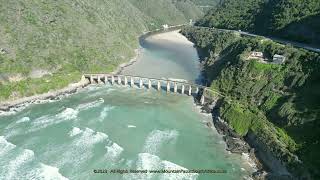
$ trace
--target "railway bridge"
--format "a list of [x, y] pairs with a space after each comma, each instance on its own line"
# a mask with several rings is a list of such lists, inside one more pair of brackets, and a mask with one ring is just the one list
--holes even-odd
[[217, 91], [212, 90], [205, 86], [191, 83], [186, 80], [181, 79], [165, 78], [154, 78], [137, 76], [129, 75], [120, 75], [110, 74], [98, 73], [96, 74], [84, 74], [82, 78], [88, 79], [90, 84], [102, 84], [100, 83], [108, 84], [106, 83], [117, 84], [126, 87], [134, 87], [151, 89], [153, 88], [159, 91], [164, 90], [168, 93], [174, 93], [185, 94], [190, 96], [195, 95], [201, 95], [200, 104], [205, 104], [206, 99], [211, 98], [215, 96], [225, 97]]

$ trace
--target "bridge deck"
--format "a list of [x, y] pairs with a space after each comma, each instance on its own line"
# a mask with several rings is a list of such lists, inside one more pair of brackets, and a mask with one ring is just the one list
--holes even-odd
[[[180, 79], [182, 80], [175, 80], [168, 78], [159, 78], [147, 77], [132, 75], [113, 74], [97, 73], [92, 73], [88, 74], [84, 74], [83, 76], [86, 78], [91, 79], [89, 78], [98, 79], [98, 78], [101, 79], [112, 77], [116, 78], [115, 81], [122, 77], [137, 79], [145, 80], [156, 81], [166, 82], [173, 83], [181, 85], [186, 85], [190, 87], [195, 87], [204, 91], [202, 92], [208, 92], [212, 95], [213, 94], [215, 94], [222, 97], [226, 97], [224, 95], [217, 91], [212, 90], [210, 89], [206, 86], [201, 85], [189, 82], [186, 80]], [[130, 79], [129, 83], [131, 81]]]

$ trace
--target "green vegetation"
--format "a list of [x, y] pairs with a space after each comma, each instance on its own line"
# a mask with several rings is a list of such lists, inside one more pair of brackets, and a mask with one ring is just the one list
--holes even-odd
[[245, 0], [240, 2], [237, 0], [224, 0], [223, 2], [208, 12], [203, 19], [198, 22], [199, 26], [213, 27], [248, 31], [261, 34], [281, 37], [296, 41], [310, 43], [319, 45], [320, 40], [318, 35], [320, 32], [319, 24], [320, 26], [320, 1], [316, 0], [271, 0], [267, 1], [263, 0]]
[[[127, 61], [134, 56], [134, 51], [138, 46], [138, 37], [145, 31], [160, 28], [162, 24], [180, 24], [189, 22], [190, 18], [196, 19], [201, 13], [199, 9], [191, 2], [187, 0], [180, 1], [166, 0], [159, 0], [155, 1], [145, 0], [113, 0], [109, 1], [99, 0], [95, 1], [81, 0], [70, 1], [54, 0], [42, 1], [38, 0], [32, 1], [25, 1], [19, 0], [15, 1], [1, 1], [0, 6], [0, 49], [5, 51], [0, 54], [0, 101], [6, 100], [13, 97], [20, 97], [45, 92], [51, 89], [57, 89], [67, 85], [68, 83], [80, 80], [80, 78], [69, 78], [62, 81], [62, 74], [80, 74], [84, 72], [112, 72], [119, 64]], [[39, 79], [32, 79], [35, 70], [42, 70], [52, 74], [52, 77], [45, 76]], [[17, 76], [25, 77], [20, 82], [9, 81], [9, 79]], [[52, 81], [48, 87], [44, 80], [48, 78]]]
[[222, 0], [191, 0], [192, 2], [200, 8], [201, 8], [203, 12], [207, 12], [211, 9], [217, 6]]
[[[202, 53], [202, 62], [204, 65], [204, 71], [211, 84], [212, 89], [217, 90], [226, 95], [232, 101], [224, 102], [220, 110], [221, 115], [237, 133], [245, 137], [248, 132], [255, 134], [261, 142], [265, 144], [273, 154], [284, 162], [292, 173], [301, 177], [309, 173], [314, 179], [318, 179], [320, 175], [318, 168], [320, 165], [320, 159], [318, 153], [320, 149], [319, 139], [320, 135], [320, 74], [319, 70], [320, 66], [320, 55], [309, 51], [279, 44], [259, 37], [255, 38], [240, 37], [237, 33], [233, 33], [198, 27], [191, 27], [182, 29], [182, 33], [192, 40]], [[264, 53], [266, 61], [257, 60], [248, 58], [250, 51], [260, 51]], [[274, 64], [270, 63], [274, 54], [283, 54], [287, 59], [284, 64]]]

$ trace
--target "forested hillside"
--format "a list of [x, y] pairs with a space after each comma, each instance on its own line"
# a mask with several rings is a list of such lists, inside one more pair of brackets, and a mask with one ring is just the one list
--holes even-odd
[[[110, 72], [121, 63], [127, 61], [134, 56], [134, 51], [138, 46], [138, 36], [145, 31], [159, 28], [163, 24], [180, 24], [189, 22], [190, 18], [194, 19], [201, 15], [200, 10], [191, 2], [187, 0], [180, 1], [172, 0], [159, 0], [155, 1], [145, 0], [99, 0], [93, 1], [83, 0], [65, 1], [61, 0], [33, 1], [25, 1], [21, 0], [9, 1], [0, 0], [0, 91], [0, 100], [17, 98], [45, 92], [65, 86], [73, 81], [79, 80], [81, 72]], [[66, 74], [70, 78], [63, 78]]]
[[[311, 179], [320, 179], [320, 174], [319, 170], [320, 164], [320, 158], [319, 154], [320, 148], [319, 140], [320, 134], [320, 58], [319, 54], [300, 49], [282, 45], [269, 40], [258, 37], [254, 38], [242, 37], [236, 33], [220, 31], [214, 29], [189, 27], [183, 30], [182, 33], [195, 43], [201, 53], [205, 73], [211, 84], [211, 88], [220, 92], [226, 95], [228, 100], [224, 102], [220, 108], [220, 115], [236, 132], [246, 138], [255, 137], [264, 145], [266, 149], [283, 162], [292, 174], [296, 177]], [[284, 64], [277, 64], [271, 63], [272, 57], [276, 54], [284, 55], [287, 59]], [[258, 51], [263, 52], [265, 60], [257, 58], [250, 58], [251, 51]]]
[[320, 23], [320, 1], [316, 0], [244, 0], [240, 1], [236, 0], [225, 0], [215, 8], [209, 11], [202, 20], [197, 23], [201, 26], [223, 28], [248, 31], [260, 34], [276, 36], [296, 41], [320, 45], [320, 38], [316, 35], [320, 33], [319, 21]]

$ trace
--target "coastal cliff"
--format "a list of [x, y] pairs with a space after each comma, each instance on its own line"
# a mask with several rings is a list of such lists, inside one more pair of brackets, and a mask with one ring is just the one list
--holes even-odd
[[[182, 30], [183, 34], [195, 44], [199, 51], [204, 72], [211, 89], [218, 91], [226, 95], [231, 101], [224, 101], [218, 109], [220, 117], [227, 123], [229, 127], [246, 140], [252, 147], [256, 147], [262, 156], [266, 157], [261, 159], [270, 171], [276, 170], [279, 175], [287, 176], [286, 169], [290, 173], [289, 177], [299, 179], [313, 179], [319, 176], [319, 159], [316, 154], [319, 150], [319, 100], [319, 82], [320, 74], [318, 70], [320, 66], [319, 54], [296, 48], [279, 44], [261, 37], [244, 37], [237, 33], [198, 27], [187, 27]], [[282, 63], [272, 63], [274, 54], [280, 54], [286, 57], [286, 61]], [[251, 57], [252, 52], [261, 52], [264, 57]], [[269, 159], [275, 159], [281, 162], [274, 166]], [[283, 167], [274, 169], [278, 165]]]

